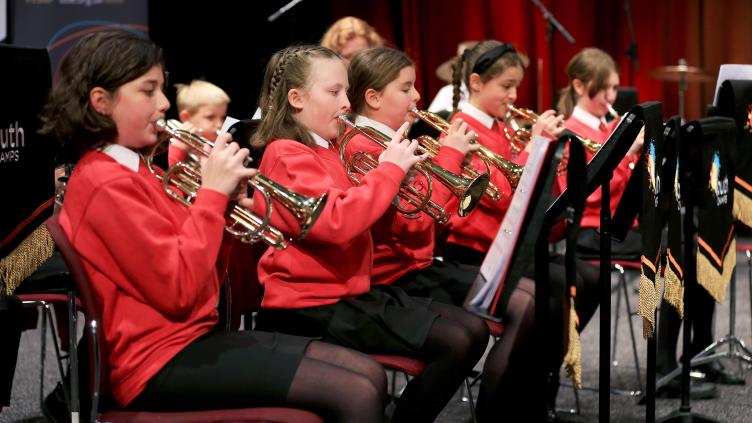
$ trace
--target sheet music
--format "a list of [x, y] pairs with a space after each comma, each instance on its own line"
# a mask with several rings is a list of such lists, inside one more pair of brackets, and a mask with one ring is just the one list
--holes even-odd
[[509, 267], [516, 243], [519, 236], [519, 231], [531, 200], [531, 196], [547, 152], [548, 146], [552, 141], [542, 136], [537, 136], [533, 141], [532, 153], [530, 154], [509, 208], [506, 213], [492, 245], [481, 266], [479, 282], [483, 284], [469, 303], [470, 307], [480, 308], [484, 310], [488, 310], [499, 286], [504, 280]]
[[240, 121], [227, 115], [219, 132], [220, 135], [225, 133], [236, 123]]
[[720, 68], [714, 96], [714, 101], [713, 105], [717, 106], [719, 91], [722, 84], [725, 80], [752, 80], [752, 65], [738, 64], [722, 64]]

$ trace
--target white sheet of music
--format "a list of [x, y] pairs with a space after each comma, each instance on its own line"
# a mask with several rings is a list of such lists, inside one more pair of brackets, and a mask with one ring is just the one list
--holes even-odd
[[239, 122], [239, 120], [229, 116], [226, 116], [225, 120], [218, 134], [222, 134], [228, 131], [235, 123]]
[[548, 144], [553, 141], [539, 135], [533, 141], [532, 153], [530, 154], [509, 208], [506, 213], [492, 245], [481, 266], [480, 273], [485, 283], [469, 303], [473, 306], [488, 310], [496, 294], [499, 285], [504, 279], [509, 267], [515, 245], [520, 234], [519, 230], [531, 200], [531, 195], [545, 158]]
[[714, 106], [717, 106], [719, 90], [722, 83], [727, 80], [752, 80], [752, 65], [738, 64], [722, 64], [720, 67], [714, 97]]

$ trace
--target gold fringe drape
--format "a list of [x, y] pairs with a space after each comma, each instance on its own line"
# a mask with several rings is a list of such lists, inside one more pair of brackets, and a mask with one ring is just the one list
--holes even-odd
[[564, 363], [567, 374], [571, 379], [576, 389], [581, 389], [582, 381], [581, 343], [579, 333], [577, 329], [578, 325], [578, 317], [576, 313], [574, 302], [574, 297], [570, 297], [567, 350], [564, 359]]
[[[735, 188], [734, 192], [733, 209], [732, 213], [735, 219], [743, 223], [748, 227], [752, 227], [752, 199], [744, 194], [744, 192]], [[736, 179], [740, 179], [737, 176]]]
[[683, 277], [683, 270], [678, 264], [674, 258], [670, 249], [668, 249], [667, 252], [668, 262], [664, 274], [664, 298], [668, 304], [672, 305], [677, 311], [681, 319], [683, 319], [684, 308], [683, 297], [684, 292]]
[[735, 239], [731, 239], [722, 263], [722, 272], [719, 272], [706, 256], [698, 251], [697, 256], [697, 279], [699, 284], [708, 291], [717, 303], [721, 304], [724, 302], [727, 289], [731, 276], [736, 265], [736, 246]]
[[43, 223], [6, 256], [0, 259], [0, 282], [2, 282], [2, 288], [7, 295], [11, 295], [23, 280], [32, 275], [42, 263], [52, 256], [54, 250], [55, 244], [44, 223]]
[[641, 272], [639, 284], [639, 308], [638, 312], [643, 319], [643, 337], [646, 339], [653, 336], [655, 329], [655, 314], [659, 301], [661, 279], [660, 276], [660, 263], [654, 274], [656, 280], [652, 280], [645, 274], [644, 267]]

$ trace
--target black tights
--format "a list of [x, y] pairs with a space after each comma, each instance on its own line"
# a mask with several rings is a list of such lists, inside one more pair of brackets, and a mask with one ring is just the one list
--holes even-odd
[[[524, 418], [525, 396], [536, 394], [525, 388], [525, 382], [530, 379], [530, 359], [533, 355], [534, 340], [531, 338], [535, 315], [535, 294], [534, 280], [523, 278], [511, 296], [503, 319], [504, 325], [504, 332], [491, 349], [485, 361], [476, 411], [478, 420], [482, 422], [498, 421], [500, 416], [508, 416], [512, 422]], [[507, 413], [515, 413], [514, 418]]]
[[[154, 411], [181, 411], [273, 406], [289, 407], [310, 410], [324, 417], [326, 421], [345, 422], [356, 421], [374, 423], [382, 421], [386, 394], [386, 378], [382, 367], [368, 356], [353, 350], [317, 341], [308, 342], [301, 357], [294, 344], [294, 338], [261, 332], [216, 332], [207, 335], [192, 343], [171, 360], [162, 370], [149, 381], [146, 387], [128, 407], [133, 410]], [[279, 348], [261, 347], [278, 343]]]
[[460, 386], [466, 376], [483, 354], [488, 341], [489, 333], [485, 322], [476, 316], [457, 307], [434, 302], [430, 306], [431, 310], [441, 314], [429, 331], [425, 344], [418, 352], [418, 357], [426, 362], [426, 367], [423, 373], [409, 382], [398, 403], [391, 421], [395, 422], [431, 422], [435, 419]]
[[349, 422], [379, 422], [383, 420], [383, 413], [386, 396], [386, 376], [381, 366], [366, 355], [353, 350], [326, 343], [314, 341], [308, 347], [290, 386], [287, 401], [289, 405], [316, 411], [325, 417], [326, 421]]

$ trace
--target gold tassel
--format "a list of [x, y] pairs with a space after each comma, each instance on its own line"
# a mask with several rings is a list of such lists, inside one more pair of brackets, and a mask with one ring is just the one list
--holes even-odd
[[721, 304], [724, 302], [727, 289], [731, 276], [736, 265], [736, 246], [735, 239], [731, 239], [726, 255], [723, 260], [722, 271], [720, 274], [706, 256], [698, 251], [697, 256], [697, 282], [707, 290], [717, 303]]
[[4, 285], [4, 290], [7, 295], [11, 295], [24, 279], [25, 279], [35, 272], [42, 263], [52, 256], [55, 244], [44, 223], [38, 227], [12, 251], [6, 256], [0, 260], [0, 280]]
[[663, 278], [661, 275], [661, 271], [660, 267], [663, 267], [659, 265], [659, 266], [659, 273], [657, 273], [656, 278], [655, 293], [656, 291], [656, 309], [657, 311], [660, 301], [659, 301], [661, 294], [661, 292], [664, 292], [664, 283]]
[[578, 323], [578, 318], [574, 304], [574, 297], [570, 295], [570, 306], [568, 330], [568, 341], [567, 350], [564, 359], [564, 363], [568, 377], [571, 378], [576, 389], [581, 389], [582, 383], [581, 347], [579, 334], [577, 329]]
[[[664, 284], [665, 288], [664, 293], [664, 298], [666, 302], [674, 307], [683, 320], [684, 307], [683, 298], [684, 291], [683, 278], [676, 274], [673, 266], [669, 264], [666, 268], [664, 274]], [[669, 260], [673, 260], [673, 259], [669, 250]]]
[[655, 327], [655, 311], [657, 307], [658, 297], [656, 290], [655, 282], [646, 276], [643, 270], [641, 273], [639, 284], [639, 313], [643, 318], [643, 336], [645, 340], [653, 336]]
[[752, 227], [752, 199], [736, 188], [734, 192], [733, 211], [732, 212], [735, 219], [742, 222], [748, 227]]

